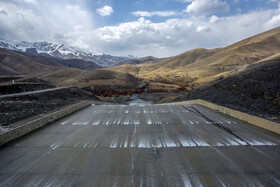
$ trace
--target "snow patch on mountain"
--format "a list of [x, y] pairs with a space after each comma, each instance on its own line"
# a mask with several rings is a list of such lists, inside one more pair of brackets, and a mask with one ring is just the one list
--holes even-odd
[[64, 45], [65, 44], [59, 45], [44, 41], [40, 42], [30, 42], [13, 40], [9, 40], [1, 38], [0, 39], [0, 48], [4, 48], [21, 52], [26, 52], [34, 54], [43, 55], [48, 55], [56, 58], [67, 59], [82, 59], [88, 61], [92, 61], [102, 66], [106, 66], [108, 67], [113, 66], [119, 62], [124, 61], [130, 59], [132, 59], [137, 58], [131, 55], [127, 56], [113, 56], [92, 50], [85, 50], [75, 47]]

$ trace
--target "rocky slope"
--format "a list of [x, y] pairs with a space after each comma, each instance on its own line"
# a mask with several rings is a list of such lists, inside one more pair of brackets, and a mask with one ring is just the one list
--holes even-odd
[[[98, 99], [94, 96], [85, 92], [78, 88], [73, 87], [54, 91], [21, 96], [15, 97], [11, 97], [3, 99], [0, 99], [0, 126], [7, 126], [11, 124], [20, 120], [31, 120], [27, 118], [34, 117], [39, 117], [35, 115], [44, 115], [50, 112], [54, 112], [54, 111], [58, 110], [67, 105], [71, 105], [78, 102], [85, 100], [97, 101]], [[22, 123], [17, 124], [21, 125]]]
[[194, 99], [202, 99], [206, 100], [225, 106], [242, 111], [263, 117], [268, 119], [280, 122], [280, 54], [269, 59], [257, 62], [249, 66], [243, 70], [229, 77], [217, 81], [210, 85], [204, 86], [200, 88], [194, 90], [188, 93], [184, 96], [181, 96], [171, 100], [173, 101], [178, 101]]
[[[40, 90], [46, 89], [55, 88], [55, 86], [41, 79], [34, 78], [26, 78], [16, 77], [13, 79], [4, 81], [2, 77], [0, 77], [0, 97], [2, 93], [3, 94], [9, 94], [26, 92]], [[8, 77], [4, 77], [4, 79], [6, 78]], [[14, 77], [9, 77], [12, 78]]]

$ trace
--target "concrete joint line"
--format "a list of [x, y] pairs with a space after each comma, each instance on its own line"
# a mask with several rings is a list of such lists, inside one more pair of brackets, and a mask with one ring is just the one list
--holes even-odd
[[187, 104], [185, 105], [197, 104], [211, 109], [216, 110], [222, 113], [251, 124], [262, 128], [273, 132], [279, 134], [280, 134], [280, 124], [263, 118], [255, 116], [242, 112], [225, 107], [206, 101], [199, 99], [197, 100], [192, 100], [179, 102], [169, 103], [168, 104], [182, 105]]

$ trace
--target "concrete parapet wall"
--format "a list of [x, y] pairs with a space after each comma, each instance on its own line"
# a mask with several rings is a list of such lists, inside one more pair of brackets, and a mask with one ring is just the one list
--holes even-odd
[[214, 110], [218, 110], [220, 112], [233, 117], [249, 123], [251, 124], [279, 134], [280, 134], [280, 124], [275, 122], [258, 117], [242, 112], [225, 107], [209, 102], [203, 100], [197, 99], [199, 100], [194, 100], [178, 102], [170, 103], [168, 104], [176, 104], [180, 105], [185, 104], [196, 104], [201, 105]]
[[61, 118], [67, 115], [85, 107], [91, 104], [92, 103], [88, 101], [85, 101], [78, 103], [68, 107], [55, 112], [47, 115], [38, 119], [28, 122], [20, 126], [10, 130], [1, 134], [0, 135], [0, 146], [8, 142], [24, 135], [36, 129], [45, 125]]

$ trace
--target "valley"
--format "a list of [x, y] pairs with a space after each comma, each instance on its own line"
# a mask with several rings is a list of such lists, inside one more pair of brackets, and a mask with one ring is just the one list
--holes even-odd
[[[18, 50], [0, 49], [0, 68], [1, 82], [0, 89], [2, 94], [7, 94], [9, 90], [20, 86], [22, 91], [29, 91], [51, 87], [64, 87], [75, 86], [82, 89], [90, 94], [98, 96], [102, 101], [106, 102], [121, 103], [132, 94], [139, 94], [139, 97], [156, 103], [160, 103], [200, 98], [267, 118], [267, 119], [279, 121], [279, 84], [280, 40], [280, 27], [271, 30], [249, 38], [223, 48], [211, 49], [194, 49], [173, 57], [161, 59], [150, 56], [138, 59], [127, 60], [116, 64], [112, 63], [109, 68], [103, 67], [92, 61], [86, 61], [82, 59], [76, 59], [58, 58], [47, 56], [22, 52]], [[75, 49], [64, 46], [53, 46], [49, 43], [43, 43], [54, 51], [62, 53], [66, 50]], [[29, 80], [38, 79], [46, 82], [42, 83], [29, 83], [23, 80]], [[40, 44], [38, 50], [42, 48], [42, 43], [29, 44], [32, 48]], [[17, 81], [17, 77], [21, 80], [25, 82]], [[30, 49], [26, 45], [25, 48]]]
[[254, 187], [280, 187], [280, 0], [167, 0], [161, 1], [139, 0], [135, 1], [67, 0], [60, 1], [38, 0], [0, 0], [0, 186], [53, 187], [93, 187], [97, 186], [106, 187], [213, 187]]

